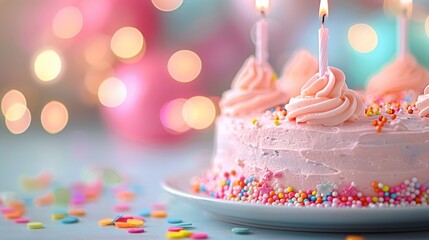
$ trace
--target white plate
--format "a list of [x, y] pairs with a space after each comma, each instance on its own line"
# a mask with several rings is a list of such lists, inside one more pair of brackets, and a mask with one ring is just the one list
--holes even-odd
[[245, 203], [239, 203], [231, 201], [215, 199], [202, 194], [196, 194], [191, 191], [190, 181], [197, 171], [194, 170], [171, 176], [165, 179], [162, 185], [165, 190], [174, 196], [206, 211], [225, 221], [237, 223], [252, 226], [267, 228], [300, 231], [335, 232], [377, 232], [408, 231], [425, 230], [429, 229], [429, 207], [385, 208], [367, 208], [363, 209], [341, 208], [316, 208], [273, 206]]

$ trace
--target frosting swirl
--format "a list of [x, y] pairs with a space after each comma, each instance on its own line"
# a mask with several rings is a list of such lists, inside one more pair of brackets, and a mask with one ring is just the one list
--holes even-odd
[[237, 74], [232, 83], [231, 90], [226, 91], [223, 95], [220, 101], [220, 108], [223, 114], [236, 116], [241, 115], [246, 115], [254, 113], [262, 113], [267, 109], [286, 102], [287, 98], [285, 94], [278, 89], [277, 83], [274, 72], [269, 64], [265, 62], [257, 62], [254, 56], [250, 56], [245, 62], [240, 70]]
[[429, 84], [429, 75], [428, 71], [419, 65], [414, 57], [410, 55], [406, 55], [405, 57], [398, 57], [378, 74], [371, 79], [368, 83], [367, 88], [367, 93], [374, 95], [382, 96], [383, 95], [392, 94], [404, 91], [413, 90], [416, 95], [418, 95], [422, 93], [425, 87], [425, 86]]
[[318, 73], [311, 77], [301, 89], [301, 95], [290, 100], [289, 104], [285, 105], [288, 112], [287, 117], [290, 120], [294, 120], [299, 123], [304, 122], [311, 124], [321, 124], [327, 126], [337, 125], [346, 121], [353, 121], [358, 117], [364, 113], [364, 103], [362, 97], [356, 92], [347, 88], [345, 81], [345, 75], [341, 70], [333, 67], [328, 67], [328, 76], [319, 77]]
[[318, 72], [318, 64], [317, 60], [311, 53], [306, 50], [300, 50], [294, 54], [292, 58], [288, 61], [284, 68], [282, 76], [279, 80], [279, 85], [282, 91], [283, 91], [290, 97], [294, 97], [299, 95], [302, 87], [314, 74]]
[[416, 105], [419, 110], [419, 115], [420, 117], [424, 117], [428, 116], [429, 112], [429, 86], [428, 84], [424, 90], [424, 94], [419, 96], [417, 100]]

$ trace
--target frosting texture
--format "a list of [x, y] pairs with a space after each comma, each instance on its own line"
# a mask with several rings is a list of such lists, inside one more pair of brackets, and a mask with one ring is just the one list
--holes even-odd
[[354, 91], [349, 89], [348, 88], [345, 82], [345, 74], [340, 70], [333, 67], [328, 67], [328, 76], [319, 77], [318, 73], [314, 75], [305, 83], [301, 90], [301, 95], [290, 100], [289, 104], [285, 105], [288, 112], [287, 117], [290, 120], [294, 120], [298, 123], [319, 124], [330, 126], [337, 125], [346, 121], [353, 121], [358, 117], [364, 113], [364, 103], [362, 97]]
[[277, 82], [273, 71], [267, 62], [257, 62], [254, 56], [252, 56], [247, 59], [242, 67], [233, 80], [231, 90], [224, 93], [220, 101], [220, 107], [222, 114], [234, 116], [248, 115], [254, 113], [262, 113], [267, 109], [274, 107], [279, 104], [285, 103], [287, 100], [286, 94], [278, 89]]
[[417, 108], [421, 111], [419, 111], [419, 116], [421, 117], [425, 117], [429, 115], [429, 85], [425, 87], [424, 94], [419, 96], [417, 101], [416, 104]]
[[300, 95], [300, 91], [302, 87], [314, 74], [318, 72], [318, 63], [317, 59], [306, 50], [301, 50], [296, 52], [293, 56], [288, 62], [284, 68], [282, 76], [279, 80], [279, 85], [282, 91], [283, 91], [290, 97], [294, 97]]
[[399, 92], [412, 90], [417, 95], [421, 94], [424, 90], [425, 86], [429, 84], [429, 74], [427, 70], [419, 65], [414, 57], [410, 55], [405, 56], [397, 58], [369, 81], [367, 85], [367, 93], [373, 95], [378, 95], [380, 96], [388, 94], [394, 94]]

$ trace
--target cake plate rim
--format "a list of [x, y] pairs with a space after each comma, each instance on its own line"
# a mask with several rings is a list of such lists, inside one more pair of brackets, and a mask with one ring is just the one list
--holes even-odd
[[204, 171], [189, 170], [168, 176], [162, 182], [162, 188], [176, 198], [199, 208], [211, 214], [215, 217], [221, 220], [238, 224], [256, 227], [283, 230], [321, 232], [397, 232], [429, 230], [429, 206], [372, 208], [330, 208], [277, 206], [238, 202], [227, 200], [212, 198], [206, 195], [195, 193], [191, 191], [190, 183], [192, 178], [198, 173]]

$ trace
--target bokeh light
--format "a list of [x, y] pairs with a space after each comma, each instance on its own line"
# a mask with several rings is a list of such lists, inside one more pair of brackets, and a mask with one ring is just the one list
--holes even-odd
[[4, 116], [6, 117], [7, 113], [11, 107], [15, 104], [20, 104], [26, 106], [26, 98], [20, 91], [13, 89], [9, 91], [3, 96], [1, 104], [1, 109]]
[[184, 0], [152, 0], [152, 4], [158, 9], [166, 12], [173, 11], [180, 7], [182, 5], [183, 1]]
[[137, 29], [133, 27], [123, 27], [116, 31], [113, 36], [111, 40], [111, 49], [114, 54], [118, 57], [124, 59], [129, 59], [135, 57], [140, 53], [141, 53], [144, 48], [145, 41], [143, 36], [141, 32]]
[[47, 103], [42, 110], [41, 117], [41, 123], [43, 127], [48, 133], [53, 134], [59, 133], [61, 131], [65, 128], [68, 122], [69, 117], [67, 108], [60, 102], [56, 101], [52, 101], [48, 103]]
[[197, 78], [201, 71], [202, 65], [200, 57], [192, 51], [188, 50], [180, 50], [171, 56], [168, 62], [168, 71], [172, 78], [179, 82], [188, 82], [192, 81]]
[[70, 6], [72, 7], [66, 7], [60, 10], [56, 15], [53, 21], [52, 29], [54, 33], [57, 37], [67, 39], [75, 37], [81, 30], [83, 25], [83, 17], [81, 12], [78, 8]]
[[27, 130], [30, 125], [31, 121], [31, 114], [28, 108], [25, 107], [25, 110], [23, 115], [18, 119], [14, 121], [9, 121], [11, 120], [6, 119], [5, 124], [6, 122], [6, 126], [9, 131], [14, 134], [19, 134], [23, 133]]
[[58, 53], [54, 50], [50, 49], [43, 51], [37, 55], [34, 61], [34, 73], [36, 74], [37, 78], [41, 80], [42, 81], [51, 81], [57, 78], [61, 72], [62, 68], [62, 62], [61, 58]]
[[6, 112], [5, 117], [6, 120], [12, 121], [16, 121], [20, 119], [25, 113], [27, 109], [26, 105], [25, 105], [21, 103], [15, 103], [11, 106], [10, 106]]
[[364, 53], [368, 53], [372, 51], [376, 48], [378, 41], [378, 37], [376, 31], [370, 26], [366, 24], [355, 24], [349, 29], [348, 36], [349, 43], [353, 49], [359, 52]]
[[425, 28], [427, 36], [429, 37], [429, 16], [427, 16], [425, 23]]
[[194, 96], [186, 101], [184, 105], [182, 110], [183, 118], [187, 125], [192, 128], [199, 130], [207, 128], [213, 123], [216, 115], [216, 110], [213, 102], [209, 98], [201, 96]]
[[171, 101], [165, 104], [162, 108], [160, 114], [160, 118], [161, 122], [166, 129], [173, 131], [173, 133], [183, 133], [189, 130], [190, 128], [186, 123], [184, 120], [182, 112], [183, 112], [183, 107], [186, 101], [187, 100], [183, 98], [179, 98]]
[[98, 97], [101, 104], [107, 107], [116, 107], [122, 104], [125, 100], [127, 96], [127, 89], [125, 85], [120, 79], [112, 77], [107, 79], [102, 82], [98, 90]]
[[110, 68], [112, 63], [114, 59], [110, 51], [110, 38], [104, 35], [98, 35], [87, 42], [87, 46], [86, 44], [84, 51], [84, 56], [87, 63], [91, 65], [91, 67], [98, 69], [103, 69]]

